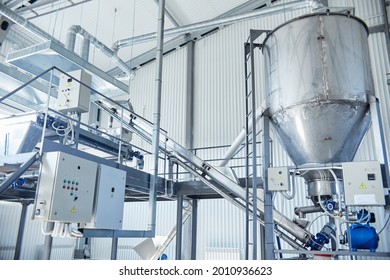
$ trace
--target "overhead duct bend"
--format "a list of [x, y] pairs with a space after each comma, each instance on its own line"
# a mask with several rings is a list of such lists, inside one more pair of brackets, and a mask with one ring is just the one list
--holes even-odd
[[[184, 26], [177, 28], [168, 29], [164, 31], [164, 36], [176, 36], [181, 35], [203, 29], [208, 28], [215, 27], [242, 21], [247, 20], [261, 16], [266, 16], [286, 12], [307, 8], [313, 10], [325, 7], [319, 0], [304, 0], [302, 1], [293, 1], [293, 2], [276, 5], [260, 9], [247, 13], [209, 20]], [[112, 48], [116, 53], [120, 48], [150, 41], [157, 39], [157, 33], [155, 32], [116, 41], [112, 47]]]
[[116, 55], [114, 51], [109, 48], [80, 26], [78, 25], [72, 25], [68, 30], [67, 34], [65, 47], [74, 53], [75, 49], [75, 44], [77, 35], [82, 36], [83, 38], [82, 48], [81, 55], [83, 59], [88, 60], [89, 52], [89, 45], [92, 44], [105, 55], [113, 61], [129, 78], [133, 78], [135, 73], [129, 66]]

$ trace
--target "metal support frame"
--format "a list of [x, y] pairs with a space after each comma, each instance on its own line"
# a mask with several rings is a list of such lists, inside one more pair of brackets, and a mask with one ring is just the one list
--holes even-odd
[[176, 224], [177, 224], [176, 243], [176, 260], [181, 260], [182, 258], [182, 241], [183, 223], [183, 219], [182, 221], [183, 215], [182, 216], [183, 210], [183, 196], [179, 196], [177, 199], [177, 220]]
[[193, 199], [192, 202], [192, 231], [191, 250], [191, 260], [196, 260], [196, 255], [197, 237], [197, 230], [198, 212], [198, 201], [197, 199]]
[[36, 152], [32, 152], [26, 161], [13, 173], [3, 181], [0, 185], [0, 194], [4, 192], [8, 187], [22, 175], [38, 160], [39, 156], [40, 155]]
[[113, 239], [112, 237], [111, 252], [111, 260], [115, 260], [117, 259], [118, 243], [118, 239], [119, 238], [115, 237]]
[[[256, 92], [255, 83], [256, 79], [255, 70], [255, 55], [254, 50], [257, 48], [261, 49], [261, 45], [254, 42], [267, 30], [250, 30], [250, 35], [244, 46], [245, 54], [244, 58], [245, 64], [245, 136], [245, 148], [246, 154], [245, 158], [246, 188], [246, 251], [245, 255], [246, 259], [249, 259], [250, 236], [249, 231], [250, 221], [252, 221], [252, 258], [257, 260], [257, 241], [258, 229], [256, 216], [254, 210], [252, 219], [250, 216], [249, 201], [253, 200], [253, 209], [257, 209], [257, 140], [256, 121], [257, 123], [256, 112], [257, 107], [256, 100]], [[249, 186], [250, 179], [252, 182], [252, 197], [250, 194]], [[260, 247], [264, 250], [264, 245]], [[264, 254], [262, 254], [262, 258], [264, 258]], [[253, 168], [250, 170], [250, 165]]]
[[268, 169], [270, 166], [270, 160], [271, 156], [270, 149], [270, 126], [269, 111], [270, 110], [266, 109], [263, 114], [262, 121], [263, 138], [262, 145], [263, 149], [262, 154], [263, 180], [264, 196], [264, 226], [265, 230], [264, 235], [264, 258], [267, 260], [271, 260], [275, 259], [274, 250], [274, 232], [273, 209], [272, 193], [268, 189]]
[[[370, 111], [374, 136], [377, 160], [382, 164], [384, 164], [384, 172], [385, 182], [389, 183], [390, 181], [389, 164], [387, 156], [387, 152], [382, 121], [380, 110], [380, 106], [379, 101], [375, 96], [371, 95], [369, 97], [370, 107]], [[388, 184], [387, 188], [390, 189]], [[390, 207], [390, 205], [387, 206]]]
[[390, 40], [389, 35], [390, 37], [390, 32], [389, 27], [390, 29], [389, 22], [389, 16], [387, 12], [386, 5], [386, 0], [382, 0], [381, 2], [381, 6], [383, 13], [384, 17], [384, 21], [385, 31], [384, 29], [386, 44], [388, 56], [389, 61], [390, 59]]
[[14, 260], [19, 260], [21, 255], [21, 250], [22, 246], [23, 236], [26, 220], [28, 204], [29, 206], [30, 202], [26, 201], [22, 201], [22, 207], [19, 225], [18, 231], [17, 240], [15, 248], [14, 256]]

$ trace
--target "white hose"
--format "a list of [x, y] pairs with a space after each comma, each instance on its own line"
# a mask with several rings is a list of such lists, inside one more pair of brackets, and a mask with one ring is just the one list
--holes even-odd
[[41, 231], [43, 235], [48, 235], [46, 236], [51, 235], [53, 234], [53, 230], [51, 231], [46, 231], [47, 225], [47, 221], [42, 221], [41, 226]]
[[342, 202], [341, 191], [341, 187], [340, 187], [338, 179], [336, 175], [332, 169], [328, 169], [329, 171], [332, 175], [335, 181], [337, 191], [338, 195], [339, 211], [343, 210], [342, 209]]
[[281, 192], [284, 197], [288, 200], [290, 200], [294, 199], [296, 193], [295, 186], [295, 177], [294, 172], [292, 176], [290, 177], [291, 183], [292, 192], [290, 196], [287, 192], [288, 191], [285, 191]]

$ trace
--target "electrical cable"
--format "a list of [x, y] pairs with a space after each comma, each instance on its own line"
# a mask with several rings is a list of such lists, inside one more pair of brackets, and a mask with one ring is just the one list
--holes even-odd
[[281, 192], [284, 197], [288, 200], [290, 200], [294, 199], [296, 193], [295, 184], [295, 172], [294, 170], [292, 177], [291, 175], [290, 180], [291, 184], [292, 192], [290, 195], [286, 193], [288, 192], [286, 191]]
[[381, 233], [386, 227], [390, 220], [390, 213], [389, 216], [387, 219], [387, 220], [382, 228], [377, 234], [379, 237], [379, 233], [380, 235]]

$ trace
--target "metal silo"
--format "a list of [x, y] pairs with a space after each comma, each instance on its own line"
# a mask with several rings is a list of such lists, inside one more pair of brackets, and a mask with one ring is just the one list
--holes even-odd
[[[270, 115], [282, 143], [291, 158], [297, 166], [345, 162], [352, 161], [364, 135], [370, 127], [371, 121], [369, 112], [368, 95], [375, 93], [371, 75], [368, 45], [368, 29], [363, 21], [353, 16], [335, 13], [322, 13], [306, 15], [292, 20], [278, 27], [268, 34], [263, 44], [263, 52], [265, 56], [268, 86], [267, 99]], [[309, 195], [324, 195], [333, 193], [332, 178], [329, 173], [320, 175], [316, 172], [311, 172], [304, 177], [309, 184]]]

